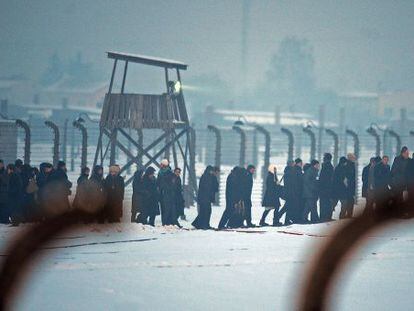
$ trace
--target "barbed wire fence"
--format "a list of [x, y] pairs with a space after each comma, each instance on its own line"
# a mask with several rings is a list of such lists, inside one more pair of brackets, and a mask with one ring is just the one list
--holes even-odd
[[[57, 158], [66, 161], [68, 170], [68, 175], [72, 182], [79, 176], [82, 165], [92, 167], [99, 133], [99, 122], [86, 119], [79, 123], [86, 129], [87, 143], [83, 140], [83, 133], [74, 124], [74, 120], [66, 120], [55, 123], [59, 130], [59, 142], [58, 151], [54, 150], [54, 133], [49, 127], [45, 125], [44, 120], [34, 122], [28, 121], [30, 132], [30, 165], [37, 166], [43, 162], [52, 162]], [[219, 150], [221, 166], [219, 202], [225, 202], [225, 184], [226, 178], [233, 166], [253, 164], [257, 167], [252, 198], [253, 204], [260, 205], [263, 189], [263, 180], [267, 171], [264, 167], [265, 160], [265, 137], [259, 133], [254, 127], [248, 126], [239, 127], [243, 134], [231, 127], [217, 127], [221, 135], [221, 150]], [[287, 129], [292, 132], [294, 138], [293, 157], [301, 157], [304, 163], [310, 162], [312, 154], [322, 155], [326, 152], [335, 153], [334, 146], [334, 139], [325, 133], [321, 133], [321, 145], [317, 139], [313, 147], [308, 134], [303, 131], [303, 126], [292, 126]], [[215, 135], [210, 129], [195, 126], [196, 140], [196, 163], [195, 168], [197, 179], [201, 176], [206, 166], [215, 164], [217, 152]], [[270, 125], [262, 127], [270, 133], [270, 153], [268, 162], [276, 165], [279, 179], [283, 177], [283, 171], [289, 156], [288, 138], [281, 130], [281, 126]], [[352, 130], [358, 135], [359, 143], [358, 173], [357, 180], [358, 197], [361, 193], [361, 176], [363, 167], [369, 163], [369, 158], [375, 155], [378, 148], [377, 143], [373, 136], [366, 131], [367, 127], [362, 126]], [[382, 133], [379, 149], [381, 154], [389, 155], [391, 162], [398, 153], [398, 149], [403, 145], [413, 148], [413, 136], [408, 133], [399, 134], [399, 139]], [[330, 128], [339, 136], [339, 145], [338, 156], [344, 156], [349, 152], [354, 152], [352, 139], [345, 134], [340, 132], [338, 128]], [[24, 159], [25, 153], [26, 132], [21, 128], [17, 128], [17, 157]], [[147, 131], [143, 130], [142, 141], [144, 146], [153, 140], [159, 133], [155, 131]], [[119, 164], [126, 163], [128, 159], [123, 155], [116, 153], [116, 160]], [[126, 180], [130, 178], [138, 167], [133, 166], [125, 172]], [[129, 197], [133, 194], [130, 184], [126, 189], [126, 196]], [[315, 133], [318, 139], [319, 129], [311, 126], [309, 130]], [[138, 150], [129, 144], [128, 148], [138, 155]], [[9, 141], [3, 148], [15, 148]], [[139, 132], [130, 134], [139, 140]], [[159, 151], [155, 148], [151, 154], [155, 154]], [[184, 163], [177, 163], [178, 167]]]

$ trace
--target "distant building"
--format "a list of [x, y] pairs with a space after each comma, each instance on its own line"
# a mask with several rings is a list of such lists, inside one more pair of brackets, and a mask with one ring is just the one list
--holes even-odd
[[10, 105], [22, 103], [28, 103], [33, 101], [35, 92], [36, 94], [36, 83], [30, 80], [20, 76], [15, 76], [11, 77], [0, 77], [0, 100], [7, 100]]
[[378, 113], [381, 117], [392, 118], [399, 118], [401, 113], [401, 109], [405, 109], [408, 116], [414, 117], [414, 109], [413, 105], [414, 101], [414, 91], [401, 91], [395, 92], [390, 93], [380, 94], [378, 98]]

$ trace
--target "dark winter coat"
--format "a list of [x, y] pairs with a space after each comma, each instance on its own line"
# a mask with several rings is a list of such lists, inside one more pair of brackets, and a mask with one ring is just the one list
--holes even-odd
[[321, 198], [333, 198], [333, 180], [334, 168], [331, 162], [324, 162], [323, 161], [321, 170], [319, 176], [319, 194]]
[[409, 159], [405, 159], [400, 155], [395, 158], [391, 169], [391, 186], [393, 191], [397, 192], [401, 192], [405, 190], [407, 186], [407, 181], [406, 170]]
[[66, 173], [63, 169], [57, 169], [53, 171], [52, 172], [48, 178], [48, 182], [54, 183], [59, 185], [60, 191], [62, 191], [62, 195], [63, 195], [67, 196], [71, 194], [71, 191], [72, 183], [70, 182]]
[[177, 213], [178, 216], [183, 215], [184, 215], [185, 202], [183, 192], [182, 181], [180, 176], [176, 176], [176, 192], [175, 196]]
[[240, 181], [244, 180], [243, 179], [243, 168], [238, 167], [234, 168], [227, 178], [226, 183], [226, 207], [232, 209], [236, 203], [240, 202], [245, 200], [245, 195], [243, 191], [245, 191], [245, 183]]
[[406, 169], [407, 186], [409, 194], [409, 200], [412, 202], [414, 202], [414, 159], [409, 159]]
[[213, 203], [215, 200], [215, 195], [218, 190], [217, 183], [217, 179], [211, 172], [206, 170], [201, 177], [199, 182], [199, 186], [197, 198], [197, 202], [200, 204], [205, 203], [210, 204], [208, 203]]
[[169, 169], [164, 169], [159, 171], [157, 180], [157, 184], [160, 192], [162, 202], [171, 203], [173, 202], [175, 206], [175, 199], [177, 188], [177, 182], [176, 178], [177, 176], [168, 168]]
[[[82, 194], [85, 195], [85, 189], [81, 189], [85, 187], [85, 183], [89, 181], [89, 176], [85, 174], [81, 174], [78, 178], [77, 181], [77, 185], [75, 198], [73, 202], [73, 206], [76, 208], [82, 207], [79, 204], [80, 197]], [[83, 197], [82, 199], [84, 199]]]
[[22, 200], [22, 181], [19, 173], [12, 173], [8, 174], [7, 203], [8, 208], [10, 212], [13, 216], [16, 212], [20, 213], [20, 211]]
[[251, 195], [252, 197], [253, 181], [253, 174], [252, 174], [248, 171], [246, 171], [245, 182], [245, 204], [250, 207], [252, 206]]
[[97, 210], [103, 210], [106, 202], [105, 181], [103, 175], [97, 174], [95, 171], [91, 176], [89, 180], [88, 187], [90, 190], [91, 188], [93, 193], [93, 197], [95, 197], [99, 199], [97, 200], [93, 200], [95, 201], [95, 205]]
[[86, 174], [83, 174], [79, 176], [77, 180], [77, 186], [81, 185], [82, 183], [83, 182], [87, 181], [89, 178], [90, 177]]
[[302, 168], [298, 166], [294, 166], [294, 191], [295, 195], [299, 198], [302, 198], [303, 196], [303, 173]]
[[347, 175], [346, 166], [342, 164], [338, 164], [334, 171], [333, 180], [333, 191], [335, 199], [346, 199], [347, 197], [348, 192], [347, 187], [345, 180], [347, 179]]
[[133, 193], [132, 196], [132, 211], [136, 213], [137, 212], [138, 212], [142, 213], [143, 211], [142, 207], [143, 203], [143, 191], [142, 186], [144, 170], [139, 170], [135, 172], [132, 184]]
[[276, 208], [280, 207], [280, 187], [278, 184], [278, 180], [276, 175], [270, 172], [268, 172], [266, 179], [266, 187], [264, 196], [262, 202], [262, 206], [267, 207], [272, 207]]
[[295, 184], [296, 176], [296, 171], [294, 167], [290, 166], [286, 166], [284, 172], [284, 178], [283, 176], [284, 184], [284, 194], [287, 201], [292, 200], [297, 197], [296, 190], [296, 182]]
[[138, 211], [146, 215], [151, 216], [160, 215], [159, 205], [160, 195], [157, 187], [156, 180], [150, 178], [145, 174], [142, 179], [140, 195], [142, 199], [142, 204]]
[[50, 176], [53, 172], [47, 173], [45, 172], [44, 168], [41, 163], [40, 168], [40, 170], [36, 177], [36, 181], [38, 188], [38, 193], [37, 197], [38, 203], [40, 206], [40, 213], [42, 217], [48, 204], [48, 188], [47, 186], [50, 181]]
[[160, 200], [162, 216], [162, 221], [163, 225], [173, 225], [177, 224], [177, 216], [176, 197], [177, 193], [178, 181], [177, 176], [172, 172], [170, 168], [165, 168], [160, 170], [158, 174], [157, 183], [160, 194]]
[[6, 171], [4, 167], [3, 169], [0, 169], [0, 206], [4, 205], [6, 204], [8, 195], [7, 196], [8, 182], [8, 176]]
[[236, 205], [240, 207], [245, 206], [246, 194], [246, 187], [247, 183], [246, 181], [247, 177], [245, 168], [237, 167], [232, 170], [227, 180], [226, 187], [226, 203], [229, 204], [225, 207], [232, 211], [232, 215], [228, 222], [228, 226], [233, 228], [237, 228], [242, 226], [245, 218], [245, 209], [235, 209]]
[[308, 168], [304, 174], [304, 176], [303, 181], [304, 179], [303, 188], [303, 198], [308, 199], [317, 199], [319, 194], [318, 174], [318, 170], [312, 166]]
[[68, 197], [71, 193], [71, 189], [72, 183], [68, 179], [66, 172], [62, 169], [58, 169], [51, 172], [49, 176], [47, 176], [46, 183], [45, 191], [44, 193], [45, 197], [45, 201], [48, 207], [49, 212], [55, 213], [59, 213], [67, 211], [70, 207]]
[[119, 221], [123, 214], [123, 205], [125, 185], [124, 182], [124, 178], [119, 175], [113, 176], [109, 174], [106, 178], [104, 184], [106, 196], [105, 212], [109, 221]]
[[375, 192], [376, 197], [387, 196], [388, 196], [389, 192], [390, 191], [389, 186], [391, 182], [391, 172], [390, 167], [389, 165], [385, 165], [382, 163], [380, 163], [375, 166], [374, 176], [375, 176], [374, 180], [374, 184]]
[[30, 222], [35, 219], [36, 210], [35, 197], [35, 193], [31, 192], [36, 190], [31, 186], [32, 190], [28, 191], [29, 185], [30, 184], [35, 182], [35, 176], [32, 167], [29, 165], [25, 164], [22, 168], [20, 175], [22, 180], [22, 214], [23, 220]]
[[105, 180], [102, 175], [94, 174], [92, 174], [90, 178], [90, 180], [97, 184], [100, 190], [101, 188], [102, 192], [104, 191], [105, 181]]
[[346, 168], [347, 188], [346, 186], [347, 192], [347, 198], [350, 199], [354, 198], [354, 197], [356, 193], [356, 172], [355, 163], [351, 161], [348, 160], [345, 167]]
[[368, 190], [368, 186], [369, 172], [370, 164], [369, 164], [363, 168], [362, 175], [362, 197], [366, 198], [367, 196]]

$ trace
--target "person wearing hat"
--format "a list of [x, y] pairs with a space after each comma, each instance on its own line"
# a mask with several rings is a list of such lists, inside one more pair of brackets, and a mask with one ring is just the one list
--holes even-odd
[[167, 159], [163, 159], [160, 163], [160, 169], [158, 173], [157, 182], [158, 187], [160, 194], [161, 215], [162, 225], [165, 226], [175, 225], [181, 227], [180, 223], [179, 225], [177, 214], [176, 199], [178, 184], [178, 180], [176, 175], [172, 171], [169, 165], [169, 161]]
[[137, 208], [138, 215], [136, 221], [138, 223], [147, 224], [153, 226], [155, 225], [155, 219], [157, 215], [160, 215], [159, 206], [159, 194], [156, 181], [155, 173], [155, 169], [152, 167], [148, 167], [142, 177], [140, 182], [139, 197], [140, 199]]
[[123, 215], [123, 204], [125, 187], [124, 178], [120, 174], [120, 168], [118, 164], [114, 164], [109, 167], [109, 173], [105, 180], [104, 185], [106, 197], [106, 203], [104, 208], [104, 212], [105, 218], [109, 223], [116, 223], [120, 222]]

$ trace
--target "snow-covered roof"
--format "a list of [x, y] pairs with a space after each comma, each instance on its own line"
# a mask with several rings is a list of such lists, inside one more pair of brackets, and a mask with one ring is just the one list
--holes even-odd
[[108, 58], [117, 59], [138, 63], [161, 67], [166, 68], [175, 68], [185, 70], [187, 69], [188, 65], [184, 63], [178, 61], [167, 59], [149, 56], [136, 54], [117, 52], [113, 51], [107, 51]]

